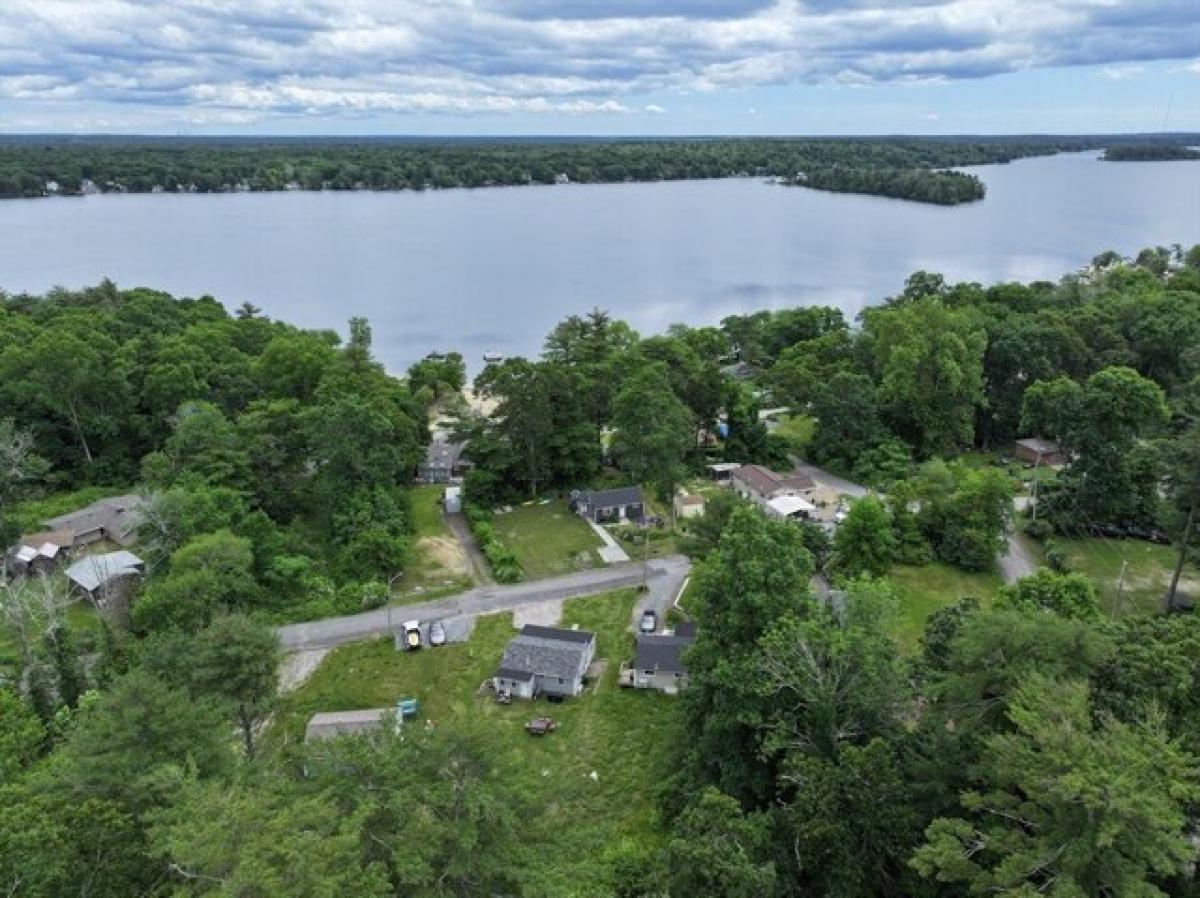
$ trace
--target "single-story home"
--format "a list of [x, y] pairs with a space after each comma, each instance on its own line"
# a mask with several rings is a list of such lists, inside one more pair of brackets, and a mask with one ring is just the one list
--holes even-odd
[[808, 520], [815, 515], [817, 508], [814, 504], [801, 496], [785, 495], [780, 495], [768, 500], [762, 507], [768, 516], [782, 520]]
[[816, 486], [812, 478], [802, 473], [782, 475], [760, 465], [745, 465], [734, 471], [731, 476], [731, 482], [734, 489], [738, 494], [762, 506], [770, 500], [780, 496], [802, 497], [810, 501], [814, 498]]
[[464, 458], [465, 443], [449, 441], [442, 436], [431, 441], [426, 450], [426, 457], [418, 466], [417, 480], [426, 483], [448, 483], [465, 475], [466, 471], [472, 466], [471, 462]]
[[1052, 466], [1065, 464], [1067, 458], [1058, 443], [1050, 440], [1039, 438], [1018, 439], [1014, 445], [1014, 456], [1019, 460], [1025, 463], [1036, 466]]
[[584, 678], [594, 656], [596, 642], [594, 633], [588, 631], [530, 625], [525, 625], [519, 635], [510, 640], [493, 678], [493, 686], [497, 694], [506, 694], [515, 698], [532, 699], [542, 694], [561, 697], [578, 695], [582, 691]]
[[115, 597], [125, 598], [134, 581], [144, 573], [145, 565], [141, 558], [128, 551], [123, 550], [110, 553], [84, 556], [67, 568], [66, 575], [75, 591], [101, 605], [108, 605]]
[[593, 491], [574, 491], [571, 496], [571, 506], [577, 514], [597, 524], [616, 523], [627, 521], [641, 522], [645, 514], [645, 505], [642, 490], [637, 486], [628, 486], [623, 488]]
[[703, 515], [705, 508], [705, 500], [702, 495], [680, 491], [675, 497], [673, 502], [675, 517], [682, 519], [693, 518]]
[[695, 631], [693, 625], [679, 625], [674, 633], [641, 635], [637, 636], [635, 657], [628, 681], [634, 688], [654, 689], [667, 694], [676, 694], [688, 684], [688, 672], [684, 657], [685, 651], [695, 642]]
[[142, 512], [147, 500], [140, 495], [130, 494], [101, 499], [81, 509], [44, 521], [44, 526], [49, 530], [70, 534], [70, 542], [62, 544], [63, 548], [74, 549], [102, 540], [106, 540], [126, 548], [135, 541], [137, 528], [142, 522]]
[[348, 735], [360, 735], [381, 730], [388, 716], [395, 713], [390, 707], [337, 712], [323, 712], [314, 714], [306, 726], [305, 735], [305, 742], [322, 741]]

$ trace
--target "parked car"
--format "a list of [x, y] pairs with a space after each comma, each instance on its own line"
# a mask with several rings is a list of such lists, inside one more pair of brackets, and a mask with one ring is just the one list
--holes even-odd
[[428, 640], [430, 645], [435, 647], [444, 645], [446, 642], [446, 633], [443, 624], [439, 621], [435, 621], [430, 624], [428, 634]]
[[525, 726], [526, 731], [531, 735], [538, 736], [545, 735], [554, 731], [557, 727], [557, 723], [553, 718], [547, 717], [539, 717], [527, 723]]
[[653, 634], [657, 628], [657, 614], [651, 609], [645, 609], [642, 614], [639, 625], [639, 630], [645, 634]]
[[404, 622], [403, 627], [406, 648], [410, 651], [420, 649], [422, 645], [419, 621], [414, 620]]

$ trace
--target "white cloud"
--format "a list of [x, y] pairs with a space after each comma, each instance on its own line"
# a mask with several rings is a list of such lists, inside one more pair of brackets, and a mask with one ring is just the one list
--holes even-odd
[[213, 121], [300, 115], [355, 117], [382, 113], [473, 114], [622, 115], [635, 109], [660, 115], [660, 106], [635, 104], [631, 98], [664, 91], [681, 95], [794, 83], [860, 86], [882, 83], [927, 84], [1046, 66], [1103, 65], [1106, 78], [1134, 78], [1151, 59], [1179, 59], [1182, 70], [1199, 73], [1200, 19], [1191, 0], [645, 0], [305, 0], [0, 0], [0, 96], [19, 103], [69, 101], [136, 108], [152, 118], [168, 118], [173, 108]]

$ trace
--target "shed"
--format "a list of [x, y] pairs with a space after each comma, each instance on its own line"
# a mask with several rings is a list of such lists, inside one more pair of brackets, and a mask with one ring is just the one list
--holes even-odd
[[710, 473], [710, 477], [715, 481], [721, 483], [725, 483], [729, 482], [734, 471], [742, 467], [742, 463], [732, 462], [721, 462], [707, 465], [707, 469]]
[[462, 489], [458, 486], [448, 486], [445, 490], [443, 503], [445, 513], [450, 514], [457, 514], [462, 512]]
[[305, 742], [322, 741], [348, 735], [360, 735], [380, 730], [389, 714], [394, 713], [388, 708], [369, 709], [335, 712], [323, 712], [312, 715], [306, 727], [305, 734]]
[[682, 492], [676, 495], [673, 504], [676, 517], [684, 519], [697, 517], [703, 514], [705, 509], [705, 499], [701, 495]]
[[1065, 464], [1066, 458], [1059, 444], [1053, 441], [1041, 438], [1027, 438], [1018, 440], [1014, 443], [1014, 454], [1017, 459], [1025, 463], [1036, 466], [1052, 466]]

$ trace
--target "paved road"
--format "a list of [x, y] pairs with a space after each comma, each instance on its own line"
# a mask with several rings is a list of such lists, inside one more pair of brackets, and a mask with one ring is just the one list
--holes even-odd
[[[391, 608], [391, 621], [394, 627], [407, 619], [432, 619], [456, 615], [477, 616], [511, 610], [522, 605], [586, 596], [641, 584], [643, 575], [641, 563], [630, 563], [570, 574], [560, 577], [507, 586], [481, 586], [453, 596], [427, 602]], [[283, 651], [330, 647], [387, 633], [389, 616], [386, 608], [359, 614], [279, 627], [277, 631]], [[672, 599], [690, 570], [690, 562], [681, 555], [649, 561], [647, 579], [650, 592], [648, 601], [657, 602]]]
[[1006, 550], [999, 560], [999, 567], [1002, 578], [1006, 584], [1011, 584], [1024, 577], [1030, 576], [1036, 572], [1039, 565], [1031, 553], [1025, 538], [1022, 534], [1014, 530], [1008, 537]]
[[797, 472], [806, 474], [818, 483], [849, 496], [857, 498], [867, 495], [869, 491], [866, 487], [837, 476], [815, 465], [808, 463], [798, 456], [791, 454], [790, 458]]

